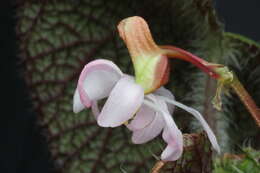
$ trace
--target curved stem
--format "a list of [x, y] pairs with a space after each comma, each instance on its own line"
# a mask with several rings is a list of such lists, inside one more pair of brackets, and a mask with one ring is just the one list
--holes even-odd
[[215, 68], [219, 66], [223, 66], [222, 65], [216, 64], [211, 64], [204, 60], [184, 50], [173, 46], [168, 45], [166, 46], [160, 46], [165, 52], [166, 56], [170, 58], [175, 58], [190, 62], [191, 63], [195, 65], [199, 68], [205, 72], [210, 76], [216, 79], [217, 79], [220, 77], [219, 74], [214, 71], [214, 67]]
[[234, 77], [233, 82], [232, 80], [231, 86], [239, 97], [240, 99], [246, 107], [252, 116], [258, 126], [260, 127], [260, 110], [257, 106], [252, 98], [240, 82], [237, 77]]
[[[220, 80], [225, 79], [225, 75], [226, 71], [223, 73], [218, 72], [218, 68], [219, 70], [225, 66], [218, 64], [212, 64], [188, 52], [182, 49], [172, 46], [167, 46], [169, 45], [165, 46], [160, 46], [168, 57], [171, 58], [177, 58], [182, 60], [187, 61], [195, 65], [199, 68], [205, 72], [211, 77]], [[238, 77], [234, 77], [231, 83], [229, 84], [234, 90], [248, 110], [258, 126], [260, 127], [260, 110], [257, 106], [254, 101], [240, 82], [237, 78]]]

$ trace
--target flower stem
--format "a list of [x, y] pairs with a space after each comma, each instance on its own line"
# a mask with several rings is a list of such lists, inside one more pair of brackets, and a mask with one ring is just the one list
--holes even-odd
[[[228, 70], [228, 68], [222, 65], [218, 64], [213, 64], [206, 61], [182, 49], [172, 46], [167, 46], [162, 46], [161, 47], [165, 52], [166, 55], [170, 58], [177, 58], [182, 60], [187, 61], [195, 65], [199, 68], [205, 72], [211, 77], [217, 79], [221, 83], [224, 85], [228, 85], [232, 87], [241, 100], [248, 110], [258, 126], [260, 127], [260, 110], [257, 106], [254, 101], [240, 82], [237, 77], [233, 77], [233, 73]], [[218, 93], [217, 92], [217, 96], [220, 96], [220, 93]], [[221, 89], [222, 85], [221, 84], [220, 89]], [[219, 90], [219, 92], [221, 92], [221, 90]]]
[[217, 66], [219, 66], [219, 64], [211, 64], [204, 60], [182, 49], [172, 46], [166, 45], [168, 46], [160, 46], [165, 52], [166, 56], [170, 58], [177, 58], [182, 60], [187, 61], [193, 64], [199, 68], [203, 71], [205, 72], [210, 76], [216, 79], [217, 79], [220, 77], [218, 73], [215, 72], [214, 68]]
[[255, 121], [258, 126], [260, 127], [260, 110], [257, 106], [252, 98], [246, 90], [238, 79], [239, 78], [235, 77], [234, 78], [231, 84], [230, 85], [239, 97], [240, 99], [246, 107]]

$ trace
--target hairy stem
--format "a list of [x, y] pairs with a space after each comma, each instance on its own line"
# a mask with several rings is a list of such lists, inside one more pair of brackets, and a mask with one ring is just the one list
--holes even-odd
[[252, 116], [258, 126], [260, 127], [260, 110], [257, 106], [252, 98], [240, 82], [237, 77], [234, 77], [233, 82], [232, 80], [231, 86], [239, 97], [240, 99], [246, 107]]
[[207, 77], [205, 89], [205, 93], [204, 106], [203, 114], [206, 120], [212, 129], [215, 134], [216, 134], [216, 116], [215, 118], [216, 111], [211, 103], [211, 100], [214, 95], [215, 92], [217, 87], [216, 84], [216, 83], [212, 78], [208, 77]]

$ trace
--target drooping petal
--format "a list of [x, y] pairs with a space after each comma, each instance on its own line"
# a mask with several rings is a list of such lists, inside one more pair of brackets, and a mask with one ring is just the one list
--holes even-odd
[[[175, 100], [175, 98], [171, 91], [170, 91], [167, 89], [163, 87], [160, 87], [160, 88], [156, 90], [153, 94], [166, 97], [171, 100]], [[167, 104], [168, 109], [171, 115], [173, 113], [174, 109], [175, 106], [172, 104]]]
[[181, 103], [177, 102], [178, 101], [167, 99], [169, 98], [162, 97], [161, 98], [167, 102], [175, 105], [185, 110], [190, 113], [199, 121], [206, 132], [211, 143], [214, 149], [219, 153], [220, 153], [220, 148], [217, 141], [216, 137], [211, 129], [208, 125], [206, 121], [204, 119], [202, 115], [196, 110], [190, 107], [186, 106]]
[[82, 103], [80, 99], [79, 93], [78, 89], [76, 89], [73, 97], [73, 111], [74, 113], [78, 113], [84, 109], [85, 107]]
[[136, 114], [134, 118], [127, 126], [131, 131], [134, 131], [142, 129], [147, 126], [154, 120], [156, 113], [156, 111], [155, 111], [149, 107], [147, 105], [143, 104]]
[[[164, 161], [174, 161], [178, 160], [181, 156], [183, 151], [183, 145], [176, 145], [178, 144], [174, 145], [168, 144], [166, 148], [164, 150], [161, 155], [161, 159]], [[178, 132], [178, 136], [181, 136], [177, 138], [181, 139], [182, 137], [180, 132]]]
[[93, 100], [96, 100], [104, 98], [108, 96], [112, 89], [115, 85], [117, 81], [121, 78], [123, 74], [120, 70], [112, 61], [101, 59], [97, 60], [95, 60], [87, 64], [82, 71], [79, 78], [78, 84], [78, 88], [81, 101], [86, 107], [90, 107]]
[[[164, 124], [163, 137], [164, 141], [168, 144], [166, 148], [161, 155], [161, 159], [165, 161], [174, 161], [181, 157], [183, 150], [183, 139], [181, 131], [178, 129], [174, 121], [168, 111], [167, 105], [166, 104], [164, 100], [162, 100], [158, 95], [157, 98], [157, 104], [153, 104], [152, 102], [148, 101], [145, 100], [145, 104], [147, 104], [147, 105], [161, 113], [161, 117], [163, 118]], [[149, 98], [151, 98], [150, 95]]]
[[98, 123], [100, 126], [107, 127], [115, 127], [120, 125], [124, 123], [131, 118], [135, 114], [142, 104], [144, 96], [144, 92], [142, 87], [134, 83], [134, 82], [135, 81], [127, 76], [123, 76], [117, 83], [111, 92], [98, 118]]
[[179, 130], [172, 117], [167, 110], [167, 106], [165, 102], [166, 101], [161, 100], [157, 101], [159, 102], [161, 107], [164, 108], [163, 117], [165, 122], [165, 126], [163, 132], [163, 137], [164, 141], [168, 144], [166, 148], [161, 155], [161, 159], [165, 161], [174, 161], [180, 158], [182, 154], [183, 150], [183, 137], [181, 131]]
[[180, 158], [182, 154], [183, 150], [183, 137], [181, 132], [177, 127], [175, 123], [168, 113], [163, 115], [169, 117], [167, 121], [166, 126], [164, 129], [163, 134], [163, 138], [165, 142], [167, 142], [168, 145], [167, 146], [164, 150], [161, 155], [161, 159], [165, 161], [174, 161]]

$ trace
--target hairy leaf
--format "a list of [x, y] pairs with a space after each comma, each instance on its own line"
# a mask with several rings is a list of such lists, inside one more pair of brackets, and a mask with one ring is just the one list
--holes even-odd
[[[17, 5], [17, 14], [19, 21], [17, 27], [21, 55], [24, 65], [24, 76], [31, 94], [34, 109], [38, 114], [38, 119], [40, 124], [46, 132], [49, 147], [58, 170], [67, 173], [73, 172], [77, 173], [128, 172], [148, 172], [156, 161], [164, 146], [159, 139], [144, 145], [132, 145], [129, 131], [124, 127], [112, 129], [99, 128], [90, 112], [86, 110], [75, 116], [72, 111], [72, 98], [79, 74], [85, 64], [94, 59], [101, 58], [111, 59], [126, 73], [133, 74], [133, 68], [126, 48], [116, 31], [116, 26], [120, 20], [128, 16], [139, 15], [146, 19], [158, 44], [172, 44], [188, 50], [213, 62], [224, 62], [227, 55], [234, 55], [234, 49], [229, 49], [224, 47], [222, 27], [216, 19], [211, 0], [188, 0], [184, 1], [180, 0], [163, 0], [159, 1], [147, 0], [143, 1], [131, 0], [113, 0], [109, 1], [103, 0], [51, 0], [45, 1], [21, 0]], [[215, 125], [214, 115], [218, 114], [212, 111], [210, 99], [214, 94], [214, 84], [198, 71], [194, 67], [183, 62], [173, 60], [171, 80], [167, 87], [174, 91], [177, 99], [194, 106], [202, 106], [200, 110], [206, 112], [206, 119]], [[179, 124], [182, 129], [187, 131], [190, 120], [184, 112], [177, 110], [173, 118], [179, 119]], [[206, 166], [201, 161], [199, 167]]]

